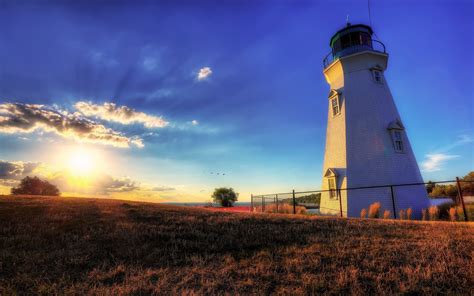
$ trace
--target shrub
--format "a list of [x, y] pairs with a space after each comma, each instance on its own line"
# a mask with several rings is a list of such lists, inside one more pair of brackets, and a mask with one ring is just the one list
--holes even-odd
[[401, 209], [399, 212], [399, 219], [401, 220], [405, 220], [405, 210]]
[[450, 208], [454, 206], [454, 203], [452, 202], [446, 202], [448, 203], [444, 203], [437, 206], [439, 211], [439, 219], [442, 220], [450, 220], [450, 212], [449, 214]]
[[392, 213], [388, 210], [385, 210], [383, 216], [384, 219], [390, 219], [390, 214]]
[[406, 211], [406, 218], [407, 220], [411, 220], [412, 216], [412, 208], [408, 208]]
[[375, 202], [369, 206], [369, 212], [368, 214], [369, 218], [379, 218], [380, 216], [380, 210], [381, 206], [380, 202]]
[[40, 178], [36, 177], [32, 177], [26, 176], [28, 177], [23, 178], [20, 183], [18, 187], [11, 189], [11, 195], [32, 195], [53, 196], [59, 196], [60, 192], [58, 188], [54, 185], [45, 180], [41, 180]]
[[223, 187], [219, 188], [216, 188], [212, 196], [214, 202], [221, 204], [221, 206], [225, 207], [229, 207], [233, 206], [233, 203], [237, 201], [238, 195], [239, 194], [234, 192], [233, 188], [228, 188]]
[[457, 217], [457, 213], [456, 208], [452, 207], [449, 210], [449, 212], [450, 220], [454, 222], [455, 220], [456, 222]]
[[360, 217], [362, 218], [366, 218], [367, 216], [367, 210], [364, 208], [363, 208], [360, 213]]
[[439, 219], [439, 210], [437, 206], [431, 206], [428, 210], [429, 214], [429, 218], [431, 221], [435, 221]]

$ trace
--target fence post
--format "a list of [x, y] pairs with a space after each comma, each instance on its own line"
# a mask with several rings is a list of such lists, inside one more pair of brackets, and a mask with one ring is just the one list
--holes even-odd
[[464, 217], [464, 219], [467, 223], [468, 221], [468, 217], [466, 211], [465, 205], [463, 197], [462, 189], [460, 185], [460, 182], [458, 177], [456, 177], [456, 181], [457, 185], [459, 200], [460, 198], [462, 206]]
[[342, 202], [341, 194], [340, 189], [337, 189], [336, 193], [337, 193], [339, 201], [340, 207], [340, 215], [341, 219], [343, 217]]
[[295, 192], [294, 188], [292, 192], [293, 194], [293, 214], [296, 214], [296, 200], [295, 196]]
[[253, 212], [253, 194], [251, 194], [251, 203], [250, 212]]
[[392, 205], [393, 207], [394, 219], [397, 219], [396, 213], [395, 200], [393, 187], [391, 184], [390, 188], [391, 192]]
[[275, 195], [276, 207], [276, 211], [278, 214], [278, 194]]

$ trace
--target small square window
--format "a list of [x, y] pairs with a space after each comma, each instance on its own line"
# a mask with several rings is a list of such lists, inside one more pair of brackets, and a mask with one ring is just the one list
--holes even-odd
[[382, 80], [382, 76], [381, 71], [377, 70], [372, 70], [373, 77], [374, 81], [378, 83], [382, 83], [383, 82]]

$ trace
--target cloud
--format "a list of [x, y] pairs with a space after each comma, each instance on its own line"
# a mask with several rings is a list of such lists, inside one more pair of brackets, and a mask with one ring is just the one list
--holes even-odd
[[[66, 170], [58, 171], [48, 176], [42, 176], [52, 183], [58, 186], [61, 191], [71, 194], [104, 195], [108, 195], [112, 193], [125, 192], [130, 192], [140, 190], [140, 184], [128, 177], [115, 177], [102, 173], [95, 175], [92, 177], [89, 176], [79, 177], [72, 175]], [[77, 185], [79, 182], [80, 186]]]
[[213, 73], [210, 67], [204, 67], [199, 70], [197, 78], [199, 80], [204, 80], [206, 79]]
[[128, 148], [131, 144], [140, 147], [144, 147], [142, 139], [135, 137], [130, 138], [99, 123], [84, 117], [78, 113], [70, 113], [66, 111], [61, 111], [46, 107], [42, 105], [15, 103], [0, 104], [0, 133], [30, 133], [37, 130], [52, 132], [66, 138], [73, 138], [80, 141], [105, 144], [123, 148]]
[[444, 152], [449, 151], [459, 146], [463, 146], [462, 145], [474, 142], [474, 140], [471, 135], [465, 134], [460, 134], [462, 135], [458, 135], [457, 140], [456, 140], [448, 145], [438, 150], [441, 152]]
[[108, 194], [114, 192], [128, 192], [140, 189], [138, 182], [134, 181], [127, 177], [120, 178], [116, 178], [106, 175], [102, 176], [104, 177], [99, 178], [95, 185], [99, 193]]
[[425, 158], [427, 158], [422, 162], [421, 167], [422, 165], [422, 170], [426, 172], [432, 172], [441, 171], [444, 163], [449, 160], [452, 159], [459, 157], [459, 155], [450, 155], [441, 153], [438, 153], [434, 154], [427, 154]]
[[19, 180], [31, 173], [39, 166], [39, 163], [35, 162], [12, 161], [8, 161], [0, 160], [0, 179], [15, 180]]
[[168, 191], [172, 191], [176, 190], [176, 188], [163, 186], [158, 186], [160, 187], [154, 187], [150, 190], [153, 191], [159, 192]]
[[119, 65], [118, 61], [112, 57], [106, 56], [103, 52], [95, 50], [88, 52], [88, 58], [95, 64], [107, 67], [113, 67]]
[[191, 124], [195, 126], [199, 124], [200, 123], [196, 120], [192, 120], [191, 123]]
[[107, 102], [101, 105], [90, 102], [86, 102], [80, 101], [74, 105], [76, 109], [86, 116], [92, 116], [108, 121], [117, 122], [126, 125], [134, 123], [142, 123], [145, 127], [150, 128], [161, 128], [167, 126], [169, 123], [161, 117], [158, 117], [146, 114], [142, 112], [138, 112], [133, 109], [126, 106], [122, 106], [118, 107], [116, 104]]
[[146, 57], [143, 61], [143, 66], [146, 70], [150, 71], [154, 70], [157, 66], [157, 64], [158, 64], [156, 59], [151, 57]]

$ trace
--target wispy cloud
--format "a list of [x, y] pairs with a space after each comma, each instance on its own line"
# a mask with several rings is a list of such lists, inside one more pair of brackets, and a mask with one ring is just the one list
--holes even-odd
[[96, 50], [92, 50], [88, 52], [88, 58], [94, 63], [98, 65], [100, 65], [108, 67], [113, 67], [118, 65], [119, 64], [117, 60], [111, 57], [107, 56], [103, 52]]
[[200, 69], [197, 76], [197, 79], [201, 81], [206, 79], [213, 73], [210, 67], [204, 67]]
[[0, 179], [18, 180], [33, 172], [41, 163], [35, 162], [12, 161], [0, 160]]
[[80, 141], [105, 144], [117, 147], [127, 148], [134, 145], [140, 148], [144, 146], [142, 139], [137, 137], [128, 137], [99, 123], [84, 117], [78, 113], [70, 113], [66, 111], [61, 111], [42, 105], [15, 103], [5, 103], [0, 105], [0, 133], [30, 133], [37, 130], [49, 132], [53, 132], [65, 138], [72, 138]]
[[427, 154], [424, 161], [422, 162], [421, 166], [423, 171], [428, 172], [433, 172], [440, 171], [443, 169], [443, 165], [449, 160], [454, 159], [459, 157], [459, 155], [452, 155], [440, 153], [435, 153], [437, 154]]
[[455, 141], [450, 144], [439, 149], [437, 150], [441, 152], [449, 151], [459, 146], [463, 146], [462, 145], [474, 142], [474, 138], [471, 136], [467, 134], [460, 134], [462, 135], [458, 135], [457, 139]]
[[150, 191], [162, 192], [163, 191], [174, 191], [177, 189], [173, 187], [159, 186], [157, 187], [152, 187]]
[[192, 120], [191, 123], [191, 124], [195, 126], [199, 124], [200, 123], [196, 120]]
[[152, 57], [145, 57], [143, 61], [143, 66], [146, 70], [150, 71], [154, 70], [157, 66], [158, 64], [157, 59], [156, 59]]
[[113, 103], [106, 102], [101, 105], [90, 102], [79, 101], [74, 105], [77, 110], [86, 116], [92, 116], [103, 120], [117, 122], [126, 125], [136, 123], [141, 123], [148, 128], [161, 128], [167, 126], [169, 123], [161, 117], [154, 116], [143, 113], [126, 106], [118, 106]]
[[433, 152], [426, 154], [424, 160], [421, 164], [422, 171], [427, 172], [435, 172], [444, 170], [444, 164], [448, 161], [460, 157], [460, 156], [448, 152], [460, 146], [474, 142], [473, 137], [467, 134], [462, 134], [457, 136], [457, 139], [451, 143], [445, 146], [441, 147], [437, 149]]

